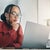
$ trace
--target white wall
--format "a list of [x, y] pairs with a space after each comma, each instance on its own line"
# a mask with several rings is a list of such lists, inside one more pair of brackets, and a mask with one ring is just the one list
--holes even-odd
[[37, 22], [37, 0], [18, 0], [19, 3], [18, 3], [21, 9], [22, 13], [22, 19], [21, 24], [22, 22], [23, 29], [24, 31], [25, 27], [26, 21], [30, 21], [38, 23]]
[[47, 25], [47, 19], [50, 18], [50, 0], [38, 0], [38, 23], [43, 25]]
[[50, 0], [18, 0], [19, 3], [18, 3], [22, 11], [22, 22], [21, 22], [23, 26], [23, 29], [25, 29], [25, 27], [26, 21], [30, 21], [34, 22], [47, 26], [47, 19], [50, 18]]

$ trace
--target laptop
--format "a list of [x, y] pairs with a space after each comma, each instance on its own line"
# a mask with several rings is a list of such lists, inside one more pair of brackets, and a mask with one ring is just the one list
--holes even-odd
[[36, 48], [34, 49], [39, 48], [43, 48], [41, 49], [46, 48], [46, 44], [48, 40], [49, 32], [49, 28], [43, 25], [42, 25], [35, 23], [27, 21], [26, 24], [25, 30], [24, 33], [24, 37], [23, 41], [22, 48]]

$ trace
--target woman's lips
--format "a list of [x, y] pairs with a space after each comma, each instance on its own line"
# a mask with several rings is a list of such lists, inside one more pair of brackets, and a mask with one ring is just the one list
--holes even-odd
[[16, 22], [17, 22], [17, 20], [13, 20]]
[[15, 23], [19, 23], [19, 21], [18, 20], [14, 20]]

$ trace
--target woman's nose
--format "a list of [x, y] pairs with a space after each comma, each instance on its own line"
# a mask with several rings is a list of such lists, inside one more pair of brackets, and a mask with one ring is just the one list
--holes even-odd
[[15, 16], [15, 19], [19, 18]]
[[19, 17], [15, 17], [15, 20], [19, 19], [17, 18]]

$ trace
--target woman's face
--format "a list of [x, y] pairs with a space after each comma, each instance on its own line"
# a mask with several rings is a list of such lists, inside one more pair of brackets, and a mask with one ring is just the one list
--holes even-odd
[[[9, 20], [10, 23], [17, 22], [19, 18], [20, 12], [19, 8], [15, 6], [13, 6], [13, 7], [10, 14], [7, 14], [6, 18], [7, 22]], [[10, 15], [10, 16], [9, 17], [9, 15]]]

